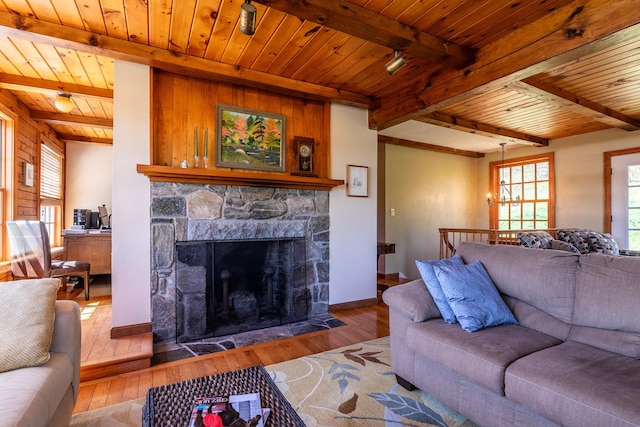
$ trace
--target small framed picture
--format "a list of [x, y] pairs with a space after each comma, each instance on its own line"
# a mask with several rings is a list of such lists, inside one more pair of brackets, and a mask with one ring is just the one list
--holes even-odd
[[347, 165], [347, 196], [354, 197], [368, 197], [368, 167], [364, 166], [351, 165]]
[[34, 184], [34, 165], [30, 163], [27, 162], [23, 162], [23, 184], [26, 186], [32, 187]]

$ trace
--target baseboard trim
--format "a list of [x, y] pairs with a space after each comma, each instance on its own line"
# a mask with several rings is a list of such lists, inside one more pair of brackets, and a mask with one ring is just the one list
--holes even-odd
[[116, 339], [139, 334], [148, 333], [152, 332], [152, 325], [149, 321], [148, 323], [144, 323], [124, 326], [118, 327], [112, 327], [110, 333], [112, 339]]
[[367, 299], [342, 303], [329, 305], [329, 311], [337, 311], [358, 308], [372, 306], [378, 304], [378, 298], [371, 298]]

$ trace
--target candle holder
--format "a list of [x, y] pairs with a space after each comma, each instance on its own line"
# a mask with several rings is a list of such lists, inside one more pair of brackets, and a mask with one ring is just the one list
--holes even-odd
[[205, 155], [203, 158], [203, 167], [204, 169], [208, 169], [208, 157]]
[[199, 168], [199, 157], [200, 156], [196, 155], [194, 157], [194, 168]]

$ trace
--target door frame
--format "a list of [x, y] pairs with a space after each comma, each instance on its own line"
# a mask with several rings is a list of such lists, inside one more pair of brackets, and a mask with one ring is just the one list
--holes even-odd
[[611, 167], [611, 158], [615, 156], [631, 154], [640, 153], [640, 147], [626, 149], [606, 152], [603, 153], [604, 159], [603, 178], [604, 176], [604, 204], [603, 227], [603, 231], [607, 233], [611, 233], [611, 220], [612, 216], [611, 195]]

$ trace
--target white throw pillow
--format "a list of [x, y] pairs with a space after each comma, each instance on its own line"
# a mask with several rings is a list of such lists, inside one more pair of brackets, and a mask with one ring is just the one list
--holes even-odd
[[0, 372], [26, 367], [40, 365], [46, 363], [50, 357], [49, 351], [53, 334], [55, 314], [55, 304], [57, 291], [60, 285], [60, 279], [32, 279], [0, 283]]

